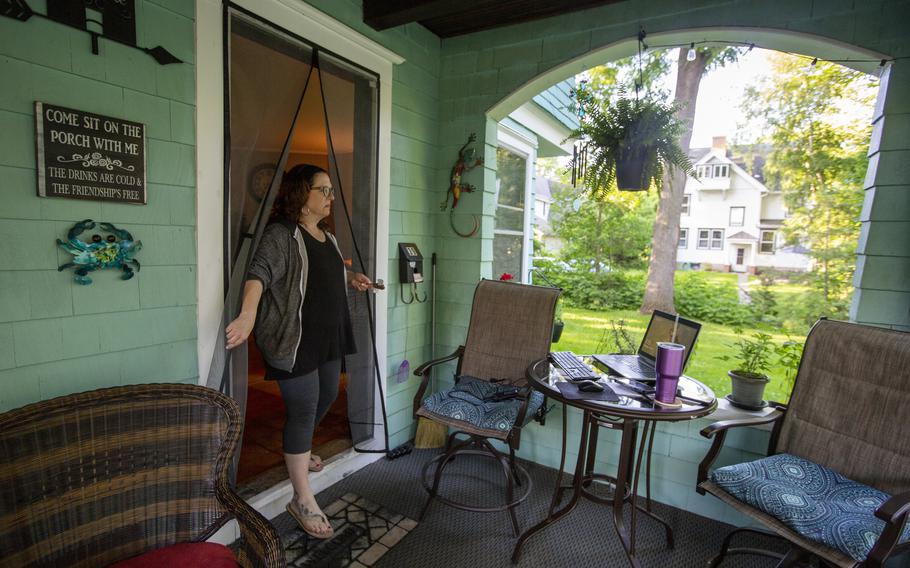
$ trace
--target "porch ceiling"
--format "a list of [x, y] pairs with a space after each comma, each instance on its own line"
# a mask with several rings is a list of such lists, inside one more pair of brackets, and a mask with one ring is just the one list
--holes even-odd
[[475, 32], [578, 11], [602, 5], [616, 3], [623, 0], [406, 0], [363, 0], [363, 21], [378, 31], [412, 22], [418, 22], [441, 38], [446, 38]]

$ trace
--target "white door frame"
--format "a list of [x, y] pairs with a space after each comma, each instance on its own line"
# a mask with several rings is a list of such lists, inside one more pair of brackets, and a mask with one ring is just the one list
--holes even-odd
[[[220, 327], [224, 288], [223, 268], [224, 142], [223, 106], [224, 96], [223, 4], [221, 0], [196, 0], [196, 31], [197, 233], [197, 342], [199, 382], [205, 384]], [[310, 42], [375, 72], [379, 75], [378, 159], [377, 164], [376, 277], [388, 281], [391, 120], [393, 66], [405, 62], [400, 56], [307, 4], [298, 0], [235, 0], [234, 4]], [[385, 375], [384, 363], [387, 358], [387, 298], [385, 294], [375, 294], [376, 345], [381, 375]], [[382, 454], [360, 454], [361, 459], [338, 459], [336, 463], [349, 465], [353, 470], [379, 458]], [[372, 443], [363, 444], [363, 448], [382, 447], [381, 426], [376, 426]], [[382, 417], [377, 387], [374, 422], [381, 425]], [[323, 478], [338, 478], [350, 472], [335, 471]]]
[[[751, 256], [750, 251], [751, 246], [747, 244], [733, 244], [732, 247], [731, 271], [733, 272], [742, 273], [747, 272], [747, 267]], [[743, 259], [742, 263], [738, 263], [738, 254], [741, 249], [743, 254]]]

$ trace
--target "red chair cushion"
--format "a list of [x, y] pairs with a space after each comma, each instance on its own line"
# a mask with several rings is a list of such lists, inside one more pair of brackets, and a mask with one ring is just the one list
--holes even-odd
[[199, 543], [182, 543], [159, 549], [113, 564], [110, 568], [159, 568], [163, 567], [174, 568], [237, 568], [236, 559], [232, 551], [224, 545], [206, 542]]

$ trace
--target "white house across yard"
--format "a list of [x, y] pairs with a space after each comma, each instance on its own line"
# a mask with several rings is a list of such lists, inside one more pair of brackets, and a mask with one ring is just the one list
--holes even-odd
[[695, 166], [696, 178], [689, 177], [686, 184], [680, 226], [677, 261], [681, 267], [755, 273], [766, 267], [782, 270], [804, 271], [809, 268], [810, 258], [802, 246], [783, 246], [780, 230], [787, 216], [783, 195], [779, 188], [769, 189], [763, 182], [760, 173], [754, 176], [745, 170], [745, 161], [729, 156], [725, 136], [713, 137], [712, 147], [691, 149], [690, 156]]

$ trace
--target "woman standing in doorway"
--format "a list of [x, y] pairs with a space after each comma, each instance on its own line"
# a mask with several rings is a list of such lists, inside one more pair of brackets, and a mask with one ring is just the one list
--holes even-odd
[[266, 363], [266, 379], [278, 381], [287, 412], [283, 436], [284, 457], [295, 494], [287, 509], [306, 533], [317, 538], [330, 538], [334, 531], [317, 503], [308, 479], [308, 471], [321, 469], [321, 461], [311, 454], [313, 431], [327, 412], [338, 393], [342, 357], [355, 351], [346, 291], [348, 285], [359, 291], [367, 291], [373, 283], [365, 275], [347, 270], [334, 236], [326, 230], [325, 219], [330, 214], [335, 192], [326, 170], [310, 165], [296, 165], [284, 175], [270, 218], [251, 265], [245, 284], [240, 315], [226, 327], [227, 349], [243, 344], [254, 329], [256, 341]]

